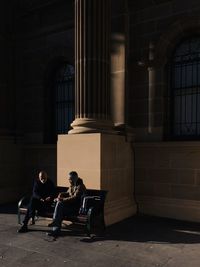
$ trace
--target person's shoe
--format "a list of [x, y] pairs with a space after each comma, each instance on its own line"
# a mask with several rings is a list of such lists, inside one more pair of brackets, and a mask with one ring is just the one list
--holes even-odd
[[55, 222], [56, 221], [52, 221], [52, 222], [48, 224], [48, 227], [56, 227], [57, 226]]
[[20, 233], [24, 233], [28, 232], [28, 228], [27, 225], [22, 225], [22, 227], [20, 229], [19, 228], [17, 232]]
[[61, 231], [52, 231], [47, 233], [46, 232], [47, 236], [54, 237], [55, 237], [55, 238], [59, 236], [60, 232]]

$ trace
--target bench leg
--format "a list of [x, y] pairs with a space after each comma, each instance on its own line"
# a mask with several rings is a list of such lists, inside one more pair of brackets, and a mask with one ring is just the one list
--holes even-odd
[[93, 218], [92, 213], [90, 209], [87, 214], [87, 218], [86, 229], [87, 236], [90, 237], [92, 228], [92, 220], [93, 222], [92, 218], [92, 216]]
[[106, 229], [104, 217], [104, 214], [101, 214], [100, 217], [100, 225], [102, 233], [104, 233]]
[[21, 221], [21, 214], [19, 208], [18, 210], [18, 224], [22, 225], [20, 224], [22, 224]]

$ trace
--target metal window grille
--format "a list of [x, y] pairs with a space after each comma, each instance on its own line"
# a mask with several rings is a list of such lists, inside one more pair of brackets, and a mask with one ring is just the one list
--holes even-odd
[[179, 139], [195, 139], [200, 137], [200, 37], [195, 37], [188, 39], [179, 44], [175, 51], [172, 62], [171, 70], [172, 72], [172, 85], [171, 89], [172, 105], [172, 126], [173, 136]]
[[75, 74], [73, 66], [68, 64], [63, 64], [58, 70], [56, 74], [55, 80], [56, 100], [55, 98], [56, 106], [55, 104], [56, 110], [56, 130], [57, 134], [63, 134], [67, 133], [70, 129], [70, 125], [74, 119], [74, 74]]

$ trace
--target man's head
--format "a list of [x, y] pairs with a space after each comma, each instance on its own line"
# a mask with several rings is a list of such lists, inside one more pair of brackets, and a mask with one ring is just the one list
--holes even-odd
[[44, 184], [47, 180], [48, 178], [47, 173], [44, 171], [40, 171], [39, 174], [39, 178], [40, 182]]
[[76, 185], [77, 179], [78, 181], [78, 176], [77, 172], [73, 171], [72, 170], [69, 174], [69, 183], [72, 185]]

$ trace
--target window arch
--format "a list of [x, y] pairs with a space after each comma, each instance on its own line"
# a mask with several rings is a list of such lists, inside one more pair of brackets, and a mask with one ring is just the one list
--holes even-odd
[[171, 107], [172, 123], [171, 127], [172, 131], [172, 136], [176, 139], [182, 139], [186, 140], [193, 139], [198, 139], [200, 136], [200, 37], [191, 37], [182, 41], [176, 48], [172, 58], [171, 67]]
[[56, 134], [66, 134], [70, 129], [70, 125], [74, 119], [74, 77], [75, 73], [73, 65], [67, 64], [66, 62], [62, 64], [61, 64], [57, 70], [55, 74], [54, 81], [55, 103], [55, 122]]

